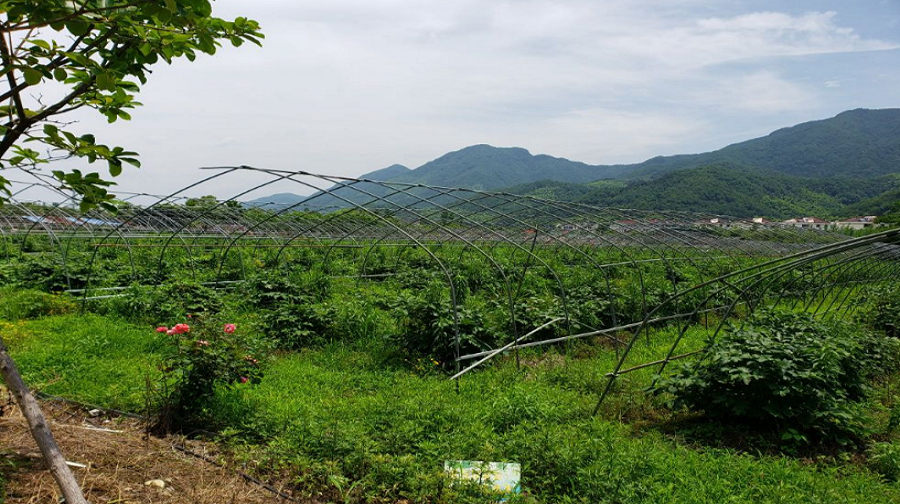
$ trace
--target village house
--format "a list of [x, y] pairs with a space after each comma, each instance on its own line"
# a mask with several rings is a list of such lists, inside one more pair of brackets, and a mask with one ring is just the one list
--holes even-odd
[[874, 227], [876, 226], [875, 220], [878, 217], [874, 216], [860, 216], [834, 222], [835, 227], [852, 229], [857, 230]]
[[833, 223], [816, 217], [798, 217], [800, 218], [790, 219], [782, 222], [783, 225], [792, 226], [801, 228], [823, 230], [828, 228]]

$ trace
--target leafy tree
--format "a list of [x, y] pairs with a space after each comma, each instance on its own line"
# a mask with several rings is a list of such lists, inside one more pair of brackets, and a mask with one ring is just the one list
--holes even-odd
[[[214, 54], [224, 39], [237, 47], [247, 40], [259, 45], [262, 37], [257, 22], [240, 17], [230, 21], [212, 17], [211, 0], [0, 0], [0, 53], [3, 71], [0, 99], [0, 171], [13, 167], [36, 172], [40, 165], [56, 159], [78, 157], [89, 162], [104, 161], [112, 178], [119, 175], [124, 164], [140, 167], [136, 153], [99, 143], [92, 134], [77, 135], [68, 130], [63, 116], [80, 108], [93, 108], [112, 122], [131, 119], [129, 110], [141, 104], [134, 100], [141, 84], [145, 84], [151, 66], [161, 61], [168, 63], [182, 57], [193, 61], [198, 53]], [[114, 211], [113, 196], [105, 189], [114, 184], [97, 173], [84, 173], [74, 168], [70, 171], [55, 170], [52, 174], [62, 185], [80, 194], [83, 210], [98, 205]], [[0, 175], [0, 205], [9, 195], [9, 181]]]
[[[186, 201], [185, 205], [189, 207], [204, 208], [208, 209], [216, 206], [219, 204], [219, 200], [213, 195], [206, 195], [199, 198], [191, 198]], [[233, 200], [226, 200], [224, 206], [228, 208], [236, 208], [240, 207], [240, 202]]]
[[895, 225], [900, 224], [900, 201], [893, 202], [893, 204], [889, 212], [877, 218], [875, 222], [883, 224]]

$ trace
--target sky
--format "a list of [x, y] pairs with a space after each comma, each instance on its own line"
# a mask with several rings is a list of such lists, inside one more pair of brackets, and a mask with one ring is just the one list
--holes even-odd
[[[900, 108], [900, 0], [741, 1], [737, 0], [326, 0], [215, 0], [214, 14], [228, 19], [243, 16], [258, 20], [266, 37], [263, 46], [225, 47], [215, 55], [156, 67], [138, 98], [145, 105], [134, 111], [132, 121], [107, 125], [102, 117], [82, 113], [77, 127], [96, 133], [100, 141], [140, 152], [143, 169], [127, 171], [117, 179], [121, 189], [166, 193], [202, 176], [198, 166], [247, 165], [353, 177], [397, 163], [413, 168], [449, 152], [474, 144], [512, 146], [593, 164], [634, 163], [655, 156], [709, 151], [805, 121], [827, 118], [850, 108]], [[235, 178], [211, 187], [222, 192], [238, 190], [248, 179]]]

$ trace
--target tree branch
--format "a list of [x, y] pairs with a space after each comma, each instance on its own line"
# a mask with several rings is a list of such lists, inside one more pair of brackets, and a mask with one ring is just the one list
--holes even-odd
[[[79, 51], [80, 53], [85, 54], [92, 50], [109, 39], [115, 30], [110, 30], [109, 32], [96, 39]], [[64, 56], [59, 56], [47, 65], [47, 69], [51, 72], [57, 68], [69, 62], [68, 58]], [[19, 93], [29, 85], [23, 82], [9, 91], [0, 95], [0, 102], [4, 101], [10, 97], [14, 92]], [[73, 52], [77, 47], [86, 37], [86, 35], [81, 35], [73, 43], [65, 52]]]
[[26, 29], [39, 28], [49, 26], [52, 24], [63, 23], [81, 16], [92, 14], [98, 14], [107, 13], [122, 9], [126, 9], [132, 7], [136, 7], [145, 4], [152, 3], [156, 0], [137, 0], [132, 2], [120, 5], [90, 9], [82, 8], [62, 17], [43, 22], [37, 25], [22, 24], [10, 26], [10, 30], [20, 31]]
[[[64, 106], [68, 105], [76, 98], [91, 90], [95, 83], [97, 77], [92, 75], [89, 81], [82, 83], [66, 96], [55, 103], [36, 114], [18, 122], [12, 121], [3, 126], [8, 129], [0, 142], [0, 159], [8, 151], [18, 138], [34, 125], [53, 115], [60, 113]], [[122, 54], [128, 46], [124, 45], [117, 48], [116, 53]], [[114, 57], [108, 62], [115, 62]]]
[[[20, 120], [26, 120], [26, 115], [19, 91], [13, 92], [12, 91], [17, 88], [17, 83], [14, 75], [12, 58], [6, 38], [5, 34], [0, 33], [0, 55], [2, 58], [3, 65], [8, 68], [6, 74], [10, 87], [12, 93], [12, 97], [15, 105], [16, 111], [20, 118]], [[5, 101], [5, 97], [4, 99], [0, 101]]]

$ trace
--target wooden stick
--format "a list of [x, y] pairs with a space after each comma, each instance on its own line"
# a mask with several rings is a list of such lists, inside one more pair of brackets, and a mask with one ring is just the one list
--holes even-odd
[[30, 431], [50, 469], [52, 475], [56, 481], [65, 500], [66, 504], [88, 504], [77, 481], [68, 466], [48, 426], [44, 416], [38, 404], [26, 385], [23, 381], [15, 363], [8, 353], [1, 336], [0, 339], [0, 372], [6, 385], [13, 394], [20, 408], [28, 423]]

